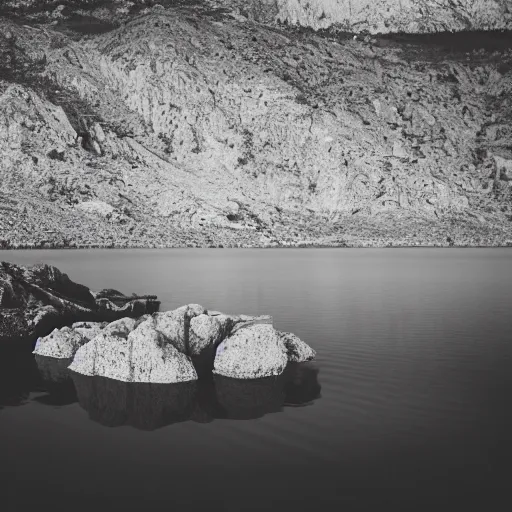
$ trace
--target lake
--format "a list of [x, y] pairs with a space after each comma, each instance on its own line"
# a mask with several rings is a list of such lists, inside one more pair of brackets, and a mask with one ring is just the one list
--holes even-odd
[[[101, 381], [94, 389], [96, 400], [91, 400], [88, 384], [72, 385], [57, 395], [40, 381], [32, 359], [14, 364], [4, 362], [0, 411], [1, 482], [7, 512], [49, 507], [53, 510], [146, 510], [152, 507], [182, 507], [186, 510], [279, 510], [287, 505], [295, 510], [359, 509], [404, 501], [413, 507], [430, 499], [439, 506], [448, 494], [467, 504], [492, 496], [510, 484], [512, 475], [510, 458], [512, 373], [512, 249], [177, 249], [161, 250], [0, 251], [0, 259], [26, 265], [45, 261], [92, 289], [115, 288], [125, 293], [157, 294], [165, 311], [191, 302], [228, 313], [272, 314], [276, 329], [293, 332], [317, 350], [317, 358], [280, 387], [226, 387], [219, 411], [203, 422], [160, 413], [158, 408], [187, 402], [187, 393], [163, 386], [149, 390]], [[130, 411], [123, 410], [122, 395], [132, 395]], [[206, 385], [202, 402], [210, 400]]]

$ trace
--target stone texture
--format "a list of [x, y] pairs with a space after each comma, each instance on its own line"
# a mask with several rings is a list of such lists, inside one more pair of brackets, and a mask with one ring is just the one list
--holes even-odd
[[171, 383], [190, 381], [197, 379], [197, 375], [189, 358], [172, 346], [160, 332], [155, 329], [155, 320], [151, 318], [143, 322], [125, 338], [101, 333], [76, 353], [75, 357], [69, 369], [83, 375], [106, 377], [126, 382]]
[[102, 331], [106, 324], [98, 322], [74, 322], [71, 327], [74, 331], [80, 333], [85, 339], [90, 340]]
[[467, 30], [508, 29], [512, 28], [512, 5], [510, 0], [440, 0], [428, 2], [421, 0], [253, 0], [227, 0], [220, 3], [232, 6], [241, 14], [253, 19], [269, 23], [280, 22], [314, 28], [315, 30], [333, 28], [346, 31], [378, 33], [401, 32], [435, 32], [449, 30]]
[[[59, 16], [58, 26], [15, 23], [4, 17], [0, 24], [0, 247], [152, 246], [301, 246], [325, 244], [339, 246], [445, 244], [497, 245], [511, 239], [511, 181], [495, 167], [512, 160], [509, 104], [511, 53], [502, 36], [475, 34], [462, 39], [409, 40], [361, 37], [355, 40], [281, 26], [277, 28], [243, 21], [260, 11], [263, 22], [279, 20], [313, 26], [343, 27], [349, 11], [348, 29], [374, 30], [375, 19], [403, 31], [418, 17], [420, 2], [391, 0], [371, 2], [281, 0], [272, 3], [230, 4], [240, 11], [238, 18], [198, 6], [146, 9], [131, 17], [119, 2], [88, 13], [106, 30], [85, 35], [72, 31]], [[447, 2], [421, 4], [425, 29], [491, 26], [509, 22], [505, 2], [475, 0]], [[74, 16], [71, 6], [62, 16]]]
[[278, 332], [279, 337], [283, 342], [286, 348], [288, 360], [290, 362], [304, 362], [313, 360], [317, 353], [307, 344], [292, 333], [282, 332]]
[[133, 331], [138, 320], [133, 318], [125, 317], [110, 323], [101, 331], [105, 334], [109, 334], [113, 336], [119, 336], [117, 337], [127, 338], [130, 332]]
[[184, 354], [189, 354], [189, 350], [188, 346], [189, 328], [191, 320], [196, 316], [203, 314], [206, 310], [202, 306], [195, 304], [190, 304], [170, 311], [158, 313], [154, 315], [155, 325], [155, 329], [162, 333], [171, 344], [179, 351]]
[[230, 337], [224, 340], [218, 347], [216, 353], [213, 372], [222, 376], [244, 379], [250, 379], [280, 375], [284, 370], [287, 364], [286, 347], [274, 328], [269, 325], [260, 324], [250, 326], [240, 330]]
[[72, 358], [80, 347], [87, 342], [87, 339], [83, 337], [80, 333], [75, 331], [69, 327], [64, 327], [61, 329], [56, 329], [49, 335], [38, 339], [33, 353], [38, 355], [62, 359], [67, 359]]

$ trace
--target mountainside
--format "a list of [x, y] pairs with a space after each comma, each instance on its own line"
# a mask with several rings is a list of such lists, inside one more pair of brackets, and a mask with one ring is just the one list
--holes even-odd
[[[348, 245], [427, 244], [512, 244], [512, 104], [512, 56], [509, 34], [446, 35], [425, 37], [385, 36], [358, 38], [259, 24], [233, 12], [201, 5], [129, 10], [128, 3], [91, 3], [91, 9], [28, 10], [22, 24], [10, 15], [0, 19], [0, 242], [5, 246], [75, 246], [290, 245], [307, 243]], [[349, 2], [328, 2], [343, 12]], [[484, 2], [459, 2], [476, 8]], [[34, 9], [35, 2], [23, 2]]]
[[206, 5], [212, 8], [227, 8], [240, 15], [257, 22], [295, 24], [316, 29], [334, 29], [352, 32], [366, 31], [373, 33], [406, 32], [413, 33], [470, 30], [512, 29], [512, 0], [318, 0], [159, 0], [30, 0], [4, 0], [6, 7], [18, 12], [36, 13], [42, 9], [54, 8], [60, 5], [99, 8], [115, 8], [124, 13], [133, 12], [141, 8], [159, 4], [163, 6], [190, 5]]
[[229, 0], [221, 3], [235, 6], [240, 13], [257, 21], [297, 24], [318, 29], [334, 28], [340, 30], [356, 32], [366, 31], [373, 33], [406, 32], [414, 33], [421, 32], [435, 32], [455, 30], [477, 30], [504, 29], [512, 27], [512, 0], [351, 0], [259, 0], [248, 2], [244, 0]]

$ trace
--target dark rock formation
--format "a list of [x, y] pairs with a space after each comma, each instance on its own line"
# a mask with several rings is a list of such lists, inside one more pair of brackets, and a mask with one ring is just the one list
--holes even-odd
[[112, 296], [104, 293], [97, 300], [87, 287], [73, 282], [56, 268], [48, 265], [41, 265], [27, 268], [4, 262], [0, 266], [0, 349], [20, 348], [24, 350], [30, 349], [39, 337], [48, 335], [53, 329], [72, 324], [78, 321], [92, 321], [96, 322], [111, 321], [125, 317], [138, 317], [146, 313], [152, 313], [158, 310], [159, 304], [155, 296], [135, 297], [127, 297], [116, 294]]

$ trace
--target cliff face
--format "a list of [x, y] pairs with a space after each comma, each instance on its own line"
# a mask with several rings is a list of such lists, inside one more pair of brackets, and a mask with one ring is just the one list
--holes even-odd
[[317, 29], [333, 28], [351, 32], [367, 31], [371, 33], [407, 32], [414, 33], [467, 30], [510, 29], [512, 25], [512, 0], [378, 0], [257, 0], [250, 2], [239, 0], [228, 0], [227, 4], [234, 6], [241, 14], [259, 21], [296, 24]]
[[57, 11], [65, 6], [84, 9], [100, 9], [109, 10], [113, 8], [123, 13], [134, 12], [140, 9], [158, 4], [163, 6], [202, 5], [212, 8], [221, 8], [230, 10], [249, 19], [269, 24], [282, 23], [318, 29], [334, 29], [351, 32], [389, 33], [394, 32], [422, 33], [446, 31], [504, 29], [512, 29], [512, 0], [316, 0], [118, 0], [68, 0], [64, 3], [57, 0], [4, 0], [5, 7], [13, 12], [32, 14]]
[[431, 41], [384, 38], [359, 40], [324, 37], [302, 31], [271, 28], [216, 9], [157, 7], [125, 18], [118, 28], [107, 24], [111, 12], [102, 7], [84, 14], [60, 12], [53, 25], [19, 25], [7, 18], [0, 22], [0, 204], [0, 238], [9, 243], [35, 243], [123, 245], [213, 245], [294, 243], [307, 241], [342, 243], [358, 240], [379, 244], [428, 242], [459, 243], [503, 243], [512, 238], [511, 207], [512, 160], [511, 119], [512, 56], [505, 38], [497, 47], [496, 38], [463, 49], [454, 51]]

